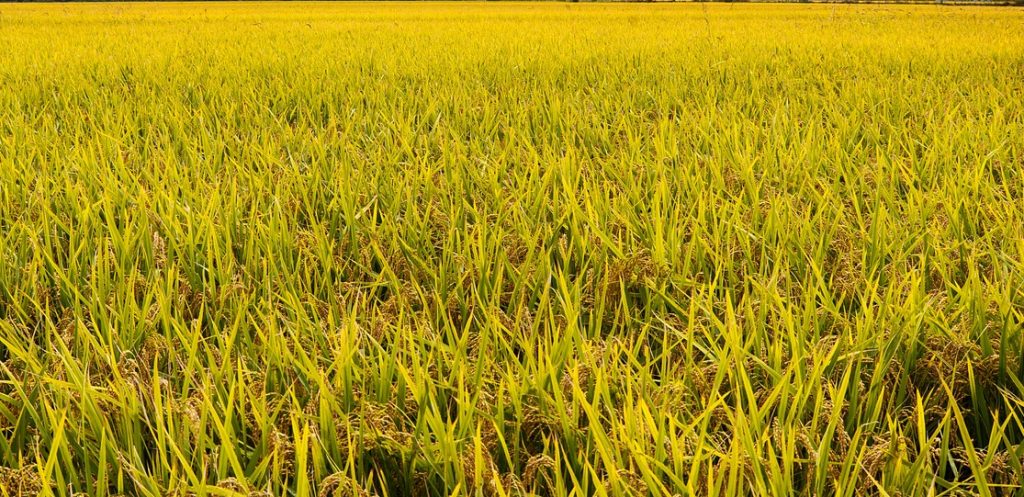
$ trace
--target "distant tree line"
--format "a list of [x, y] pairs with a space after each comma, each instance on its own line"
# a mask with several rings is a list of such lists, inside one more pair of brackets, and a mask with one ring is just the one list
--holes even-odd
[[[697, 3], [818, 3], [861, 3], [922, 4], [934, 3], [941, 4], [964, 4], [1007, 5], [1024, 6], [1024, 0], [560, 0], [574, 3], [581, 2], [595, 3], [600, 2], [641, 2], [645, 3], [664, 2]], [[32, 3], [55, 2], [104, 2], [113, 0], [0, 0], [0, 4], [5, 3]], [[115, 0], [117, 1], [182, 1], [182, 0]], [[207, 0], [183, 0], [186, 1], [209, 1]], [[237, 1], [235, 0], [218, 0], [222, 1]], [[348, 1], [346, 0], [332, 0], [336, 1]]]

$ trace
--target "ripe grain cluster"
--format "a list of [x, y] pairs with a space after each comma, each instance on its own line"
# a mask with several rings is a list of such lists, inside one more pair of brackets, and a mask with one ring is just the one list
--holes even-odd
[[0, 496], [471, 496], [1023, 495], [1024, 423], [1024, 11], [1011, 9], [872, 6], [246, 3], [0, 6]]

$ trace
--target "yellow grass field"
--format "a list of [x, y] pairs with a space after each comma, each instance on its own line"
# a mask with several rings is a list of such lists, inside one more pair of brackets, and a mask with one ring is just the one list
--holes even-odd
[[0, 497], [660, 496], [1024, 496], [1024, 9], [986, 7], [702, 4], [436, 3], [287, 3], [0, 4]]

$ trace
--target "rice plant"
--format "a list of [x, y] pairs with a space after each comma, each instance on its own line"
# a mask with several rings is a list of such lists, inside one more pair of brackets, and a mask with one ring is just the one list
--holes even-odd
[[590, 5], [551, 3], [164, 3], [0, 5], [0, 497], [541, 496], [954, 495], [1021, 496], [1024, 477], [1024, 12], [1019, 9], [840, 5]]

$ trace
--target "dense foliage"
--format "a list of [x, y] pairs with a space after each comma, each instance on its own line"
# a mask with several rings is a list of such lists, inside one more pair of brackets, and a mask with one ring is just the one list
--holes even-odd
[[1024, 11], [923, 7], [501, 4], [319, 4], [59, 5], [0, 7], [0, 362], [0, 495], [180, 496], [483, 495], [1021, 495], [1024, 419], [1021, 349], [1024, 309]]

